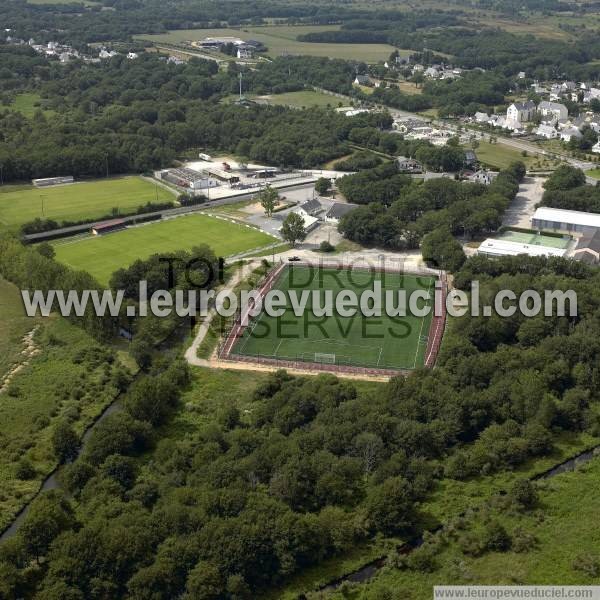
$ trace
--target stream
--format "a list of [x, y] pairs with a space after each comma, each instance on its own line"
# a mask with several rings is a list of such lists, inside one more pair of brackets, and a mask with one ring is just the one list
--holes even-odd
[[[367, 582], [377, 575], [377, 574], [385, 565], [386, 561], [386, 557], [379, 557], [360, 568], [350, 573], [336, 579], [318, 588], [317, 591], [334, 591], [341, 586], [344, 582], [363, 583]], [[600, 454], [600, 445], [598, 445], [554, 466], [549, 469], [530, 478], [531, 481], [545, 480], [567, 472], [571, 472], [581, 465], [588, 462]], [[418, 547], [423, 543], [423, 537], [420, 536], [404, 544], [397, 549], [398, 554], [407, 554]], [[432, 533], [443, 527], [439, 525]]]

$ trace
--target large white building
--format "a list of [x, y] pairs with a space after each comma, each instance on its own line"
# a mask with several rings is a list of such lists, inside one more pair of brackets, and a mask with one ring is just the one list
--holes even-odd
[[507, 240], [488, 238], [478, 247], [478, 254], [489, 256], [515, 256], [523, 254], [530, 256], [554, 256], [561, 257], [565, 255], [568, 250], [564, 249], [541, 245], [521, 243]]
[[511, 104], [507, 109], [506, 122], [505, 127], [513, 129], [518, 129], [522, 128], [523, 124], [531, 120], [535, 114], [536, 106], [533, 101], [528, 101], [524, 102], [516, 102]]
[[562, 209], [558, 209], [546, 207], [539, 207], [531, 218], [532, 229], [549, 230], [560, 232], [577, 233], [585, 233], [591, 230], [600, 228], [600, 214], [591, 213]]

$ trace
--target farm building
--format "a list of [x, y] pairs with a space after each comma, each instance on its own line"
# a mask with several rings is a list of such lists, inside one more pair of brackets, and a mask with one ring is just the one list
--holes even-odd
[[600, 229], [600, 214], [544, 207], [539, 207], [531, 218], [532, 228], [550, 230], [564, 232], [586, 233], [593, 229]]
[[91, 230], [92, 235], [99, 235], [123, 229], [126, 227], [126, 222], [122, 219], [115, 219], [111, 220], [105, 221], [92, 225]]
[[66, 184], [75, 182], [73, 176], [60, 176], [57, 177], [33, 179], [32, 184], [37, 187], [42, 187], [54, 185]]

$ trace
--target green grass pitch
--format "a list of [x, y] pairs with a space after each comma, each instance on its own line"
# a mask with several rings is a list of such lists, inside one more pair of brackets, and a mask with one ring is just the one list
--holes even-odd
[[0, 186], [0, 225], [13, 229], [38, 217], [52, 219], [59, 222], [66, 220], [72, 221], [99, 218], [111, 213], [112, 208], [117, 207], [122, 213], [132, 212], [139, 206], [148, 202], [175, 201], [175, 195], [164, 188], [136, 176], [101, 180], [40, 188], [32, 186]]
[[[372, 289], [375, 280], [381, 281], [384, 299], [384, 304], [381, 317], [365, 317], [359, 313], [350, 318], [336, 315], [329, 317], [317, 317], [307, 308], [303, 317], [297, 317], [292, 310], [289, 298], [285, 314], [280, 317], [272, 317], [263, 312], [245, 329], [243, 334], [233, 347], [232, 354], [287, 360], [387, 369], [412, 369], [423, 365], [432, 312], [424, 318], [409, 314], [405, 317], [388, 317], [385, 313], [385, 291], [404, 289], [408, 294], [417, 290], [428, 290], [430, 297], [428, 303], [433, 306], [434, 278], [387, 272], [382, 274], [356, 270], [323, 269], [321, 277], [317, 267], [293, 266], [285, 269], [272, 287], [283, 291], [294, 290], [301, 294], [303, 290], [332, 290], [334, 299], [339, 290], [353, 290], [359, 298], [364, 289]], [[310, 300], [306, 307], [311, 307]]]
[[56, 259], [75, 269], [88, 271], [102, 284], [107, 285], [113, 272], [120, 268], [128, 266], [136, 260], [148, 258], [151, 254], [172, 252], [179, 250], [188, 250], [200, 244], [208, 244], [218, 256], [230, 256], [250, 249], [262, 247], [275, 242], [275, 238], [256, 229], [201, 214], [193, 214], [155, 223], [142, 225], [99, 236], [90, 236], [83, 239], [55, 242]]

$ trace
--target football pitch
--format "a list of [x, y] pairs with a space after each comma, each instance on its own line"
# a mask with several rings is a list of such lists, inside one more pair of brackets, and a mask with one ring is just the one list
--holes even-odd
[[[429, 299], [420, 301], [419, 306], [427, 304], [433, 308], [435, 278], [390, 272], [378, 273], [365, 270], [332, 269], [296, 265], [285, 268], [271, 289], [286, 292], [287, 303], [284, 314], [277, 318], [263, 312], [251, 321], [233, 347], [231, 354], [259, 358], [383, 369], [412, 369], [423, 366], [433, 309], [426, 317], [409, 314], [403, 317], [389, 317], [386, 313], [386, 291], [394, 292], [394, 307], [397, 303], [397, 290], [405, 290], [407, 295], [420, 289], [428, 292]], [[383, 301], [381, 316], [365, 317], [359, 310], [354, 316], [344, 317], [334, 312], [332, 316], [317, 316], [313, 311], [312, 290], [331, 290], [333, 298], [342, 290], [351, 290], [359, 297], [366, 290], [373, 289], [375, 281], [381, 282]], [[295, 290], [299, 296], [305, 290], [312, 291], [303, 316], [296, 316], [287, 292]]]
[[39, 188], [32, 186], [8, 186], [0, 187], [0, 225], [13, 229], [38, 217], [54, 220], [60, 222], [99, 218], [110, 214], [113, 208], [118, 208], [122, 213], [135, 211], [137, 207], [148, 202], [173, 202], [176, 196], [166, 189], [136, 176], [131, 176]]
[[88, 271], [101, 284], [107, 284], [113, 272], [120, 268], [127, 267], [138, 259], [145, 259], [152, 255], [190, 249], [201, 244], [208, 244], [218, 256], [225, 257], [273, 243], [278, 240], [258, 230], [203, 214], [193, 214], [155, 223], [142, 225], [99, 236], [90, 236], [82, 239], [54, 242], [57, 260], [75, 269]]

